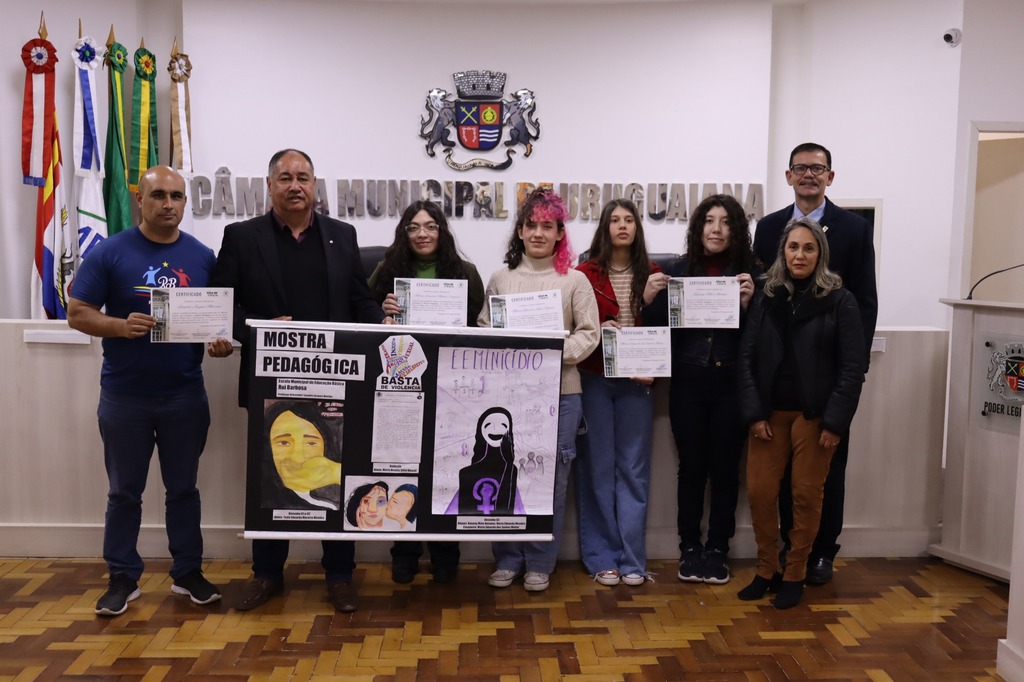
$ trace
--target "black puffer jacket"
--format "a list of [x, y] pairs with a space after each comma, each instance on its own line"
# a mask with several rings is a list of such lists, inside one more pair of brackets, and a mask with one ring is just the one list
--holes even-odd
[[[864, 336], [857, 303], [852, 294], [843, 287], [820, 299], [806, 295], [795, 311], [791, 311], [787, 292], [783, 289], [772, 298], [759, 291], [748, 310], [739, 355], [739, 394], [741, 415], [746, 425], [768, 419], [772, 411], [771, 398], [773, 386], [778, 369], [785, 356], [784, 338], [788, 337], [793, 345], [797, 362], [801, 408], [806, 419], [822, 418], [822, 428], [838, 434], [846, 434], [854, 416], [864, 380], [865, 362]], [[779, 328], [780, 320], [788, 320], [788, 334]]]

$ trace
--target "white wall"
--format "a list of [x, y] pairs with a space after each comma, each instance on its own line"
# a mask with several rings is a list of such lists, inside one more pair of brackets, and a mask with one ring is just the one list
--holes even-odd
[[[45, 10], [48, 39], [58, 51], [55, 98], [64, 162], [64, 184], [70, 201], [74, 85], [75, 69], [70, 52], [78, 38], [78, 19], [82, 19], [83, 32], [105, 45], [112, 24], [117, 38], [133, 55], [143, 38], [147, 48], [156, 54], [159, 71], [158, 127], [161, 159], [167, 161], [170, 134], [167, 90], [169, 82], [166, 67], [174, 37], [182, 35], [180, 3], [176, 0], [147, 3], [130, 0], [96, 0], [87, 6], [37, 2], [7, 2], [3, 4], [4, 19], [0, 26], [0, 39], [8, 46], [5, 59], [0, 62], [0, 191], [0, 318], [29, 318], [30, 280], [33, 264], [37, 189], [22, 184], [21, 149], [21, 124], [25, 76], [25, 69], [20, 57], [21, 46], [37, 35], [41, 10]], [[105, 143], [107, 74], [105, 69], [97, 75], [97, 84], [101, 97], [100, 136]], [[132, 71], [129, 67], [125, 80], [125, 102], [130, 103]]]
[[[103, 39], [114, 21], [119, 39], [134, 50], [143, 35], [163, 65], [175, 34], [195, 65], [191, 84], [196, 172], [211, 176], [224, 164], [236, 175], [261, 176], [270, 152], [286, 144], [311, 150], [321, 177], [593, 182], [766, 182], [766, 208], [782, 207], [792, 197], [782, 175], [792, 145], [813, 138], [833, 149], [837, 175], [831, 197], [881, 200], [880, 324], [948, 326], [937, 298], [959, 291], [968, 166], [964, 126], [969, 119], [1024, 120], [1024, 93], [1003, 87], [995, 75], [1020, 52], [1021, 4], [1008, 0], [810, 1], [801, 5], [758, 0], [568, 3], [362, 2], [199, 0], [141, 3], [132, 0], [99, 0], [85, 19], [85, 31]], [[417, 132], [426, 89], [451, 86], [451, 72], [468, 68], [496, 68], [509, 72], [509, 86], [535, 89], [542, 136], [529, 160], [519, 155], [509, 171], [455, 173], [424, 154]], [[0, 300], [0, 317], [27, 316], [35, 193], [20, 184], [20, 122], [24, 69], [16, 57], [3, 62], [4, 106], [0, 108]], [[510, 221], [457, 221], [459, 243], [485, 274], [497, 267]], [[19, 45], [35, 34], [41, 2], [10, 6], [0, 33], [9, 45]], [[66, 53], [77, 35], [78, 8], [48, 7], [51, 39]], [[70, 147], [71, 58], [61, 56], [58, 101], [66, 147]], [[392, 229], [392, 219], [356, 219], [362, 243], [385, 243]], [[648, 224], [655, 250], [680, 250], [682, 226]], [[167, 156], [167, 76], [161, 69], [161, 157]], [[197, 220], [198, 235], [216, 247], [224, 220]], [[963, 45], [951, 49], [940, 39], [944, 29], [964, 24]], [[570, 229], [578, 250], [586, 247], [593, 226], [579, 223]], [[912, 288], [906, 285], [906, 263], [922, 263]]]
[[[240, 0], [184, 0], [186, 46], [195, 67], [191, 83], [196, 171], [211, 176], [219, 166], [228, 166], [234, 175], [262, 176], [271, 152], [288, 145], [310, 151], [319, 177], [577, 182], [763, 182], [767, 150], [771, 6], [764, 2], [504, 4], [297, 1], [286, 4]], [[507, 71], [507, 92], [525, 86], [535, 91], [541, 135], [529, 160], [518, 154], [510, 170], [454, 172], [426, 154], [417, 132], [427, 90], [438, 86], [453, 92], [451, 73], [471, 68]], [[459, 244], [485, 277], [500, 266], [513, 215], [505, 221], [453, 221]], [[396, 218], [353, 218], [363, 244], [391, 242]], [[646, 225], [652, 250], [679, 252], [683, 244], [681, 224]], [[569, 228], [577, 252], [588, 247], [593, 226], [577, 223]], [[230, 220], [211, 219], [196, 222], [206, 239]], [[230, 25], [249, 38], [224, 49], [224, 29]], [[256, 64], [262, 67], [217, 69], [228, 58], [233, 65]], [[328, 68], [311, 71], [309, 63]]]
[[951, 212], [960, 49], [948, 47], [941, 38], [944, 30], [961, 24], [963, 0], [865, 0], [854, 3], [837, 0], [820, 0], [802, 5], [777, 5], [773, 41], [771, 151], [766, 202], [770, 210], [792, 202], [792, 190], [785, 184], [784, 173], [792, 147], [811, 139], [831, 149], [836, 178], [827, 195], [841, 205], [846, 198], [881, 200], [882, 211], [878, 325], [927, 325], [947, 327], [946, 312], [937, 299], [948, 294], [949, 218]]
[[[977, 176], [971, 247], [972, 259], [968, 281], [973, 284], [989, 273], [1024, 262], [1024, 174], [1024, 138], [979, 141], [977, 152]], [[973, 296], [977, 300], [985, 300], [1024, 303], [1024, 268], [992, 276], [978, 286]]]
[[[9, 358], [10, 368], [0, 386], [0, 405], [19, 405], [19, 410], [0, 410], [0, 432], [5, 436], [4, 476], [0, 477], [0, 556], [96, 556], [101, 550], [106, 479], [102, 464], [102, 449], [95, 418], [101, 348], [96, 338], [88, 346], [23, 342], [26, 329], [50, 334], [68, 330], [56, 321], [0, 321], [0, 357]], [[852, 432], [842, 556], [917, 556], [939, 539], [942, 498], [941, 461], [947, 332], [931, 329], [882, 329], [878, 334], [887, 338], [887, 353], [874, 356]], [[244, 522], [244, 473], [246, 453], [244, 410], [237, 407], [235, 386], [239, 359], [237, 353], [226, 359], [205, 359], [204, 368], [213, 422], [200, 466], [199, 485], [202, 495], [205, 556], [245, 560], [251, 546], [238, 537]], [[663, 382], [656, 385], [647, 539], [651, 559], [678, 557], [676, 518], [677, 459], [668, 416], [668, 384]], [[146, 557], [167, 557], [159, 468], [151, 466], [143, 509], [140, 553]], [[756, 555], [745, 492], [740, 494], [732, 556], [748, 558]], [[566, 560], [578, 558], [574, 505], [570, 502], [560, 556]], [[359, 560], [387, 560], [390, 541], [358, 542]], [[466, 561], [491, 559], [489, 543], [462, 543]], [[319, 558], [318, 542], [294, 543], [291, 558]], [[68, 391], [56, 393], [50, 388], [62, 381]], [[61, 428], [52, 426], [59, 415]]]
[[[964, 8], [961, 78], [960, 82], [951, 232], [952, 252], [949, 261], [949, 297], [964, 297], [971, 286], [970, 268], [974, 226], [977, 140], [979, 131], [1024, 130], [1024, 91], [1005, 82], [1003, 74], [1024, 60], [1024, 45], [1019, 39], [1024, 31], [1024, 4], [1013, 0], [966, 0]], [[1006, 229], [1019, 232], [1018, 220], [1007, 221]], [[1024, 261], [1024, 254], [1017, 252], [1013, 261]]]

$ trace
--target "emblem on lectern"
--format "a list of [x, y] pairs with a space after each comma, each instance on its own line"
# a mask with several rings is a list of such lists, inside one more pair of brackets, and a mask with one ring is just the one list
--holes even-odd
[[989, 389], [1004, 399], [1011, 402], [1024, 403], [1024, 343], [1009, 343], [1004, 345], [1004, 350], [994, 350], [991, 355], [990, 362], [987, 372], [987, 378]]

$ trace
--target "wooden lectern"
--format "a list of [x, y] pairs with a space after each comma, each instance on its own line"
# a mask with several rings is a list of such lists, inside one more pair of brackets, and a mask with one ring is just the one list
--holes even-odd
[[[942, 299], [943, 303], [953, 308], [946, 418], [946, 452], [941, 543], [929, 546], [930, 553], [956, 565], [1005, 581], [1011, 578], [1011, 553], [1020, 448], [1020, 418], [1024, 392], [1024, 305], [1003, 303]], [[1024, 566], [1017, 566], [1018, 571], [1024, 572]]]

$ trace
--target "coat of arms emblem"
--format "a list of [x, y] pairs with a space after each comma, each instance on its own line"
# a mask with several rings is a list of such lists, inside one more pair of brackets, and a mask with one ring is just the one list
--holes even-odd
[[[524, 158], [531, 155], [534, 141], [540, 136], [539, 120], [534, 119], [535, 99], [533, 91], [525, 88], [514, 91], [509, 99], [503, 99], [507, 73], [475, 70], [453, 73], [456, 92], [456, 98], [443, 88], [434, 88], [428, 91], [425, 104], [427, 115], [421, 118], [420, 137], [424, 140], [427, 154], [433, 157], [438, 144], [444, 147], [445, 163], [456, 171], [478, 167], [500, 170], [510, 167], [516, 146], [524, 146]], [[505, 142], [505, 160], [495, 161], [485, 158], [473, 158], [461, 163], [453, 158], [456, 144], [449, 136], [454, 126], [459, 146], [472, 152], [485, 152], [495, 149], [501, 143], [505, 128], [509, 128], [509, 137]]]
[[986, 378], [989, 386], [989, 390], [1006, 400], [1018, 403], [1024, 402], [1024, 343], [1011, 343], [1004, 346], [1004, 351], [997, 350], [992, 352]]

